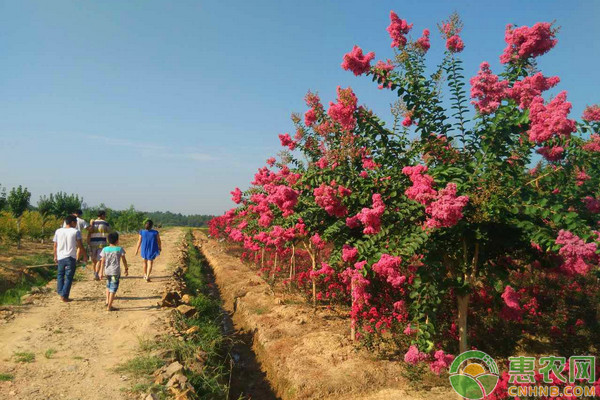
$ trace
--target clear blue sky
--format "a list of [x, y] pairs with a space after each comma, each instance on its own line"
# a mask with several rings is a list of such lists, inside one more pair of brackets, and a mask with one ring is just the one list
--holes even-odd
[[289, 117], [293, 111], [305, 112], [303, 97], [308, 89], [318, 91], [325, 103], [334, 99], [336, 85], [352, 86], [362, 102], [386, 118], [393, 95], [378, 90], [369, 78], [358, 78], [340, 68], [342, 56], [356, 44], [376, 54], [376, 59], [391, 58], [390, 40], [386, 31], [391, 8], [414, 24], [415, 35], [430, 27], [432, 34], [431, 64], [440, 60], [444, 48], [435, 24], [457, 10], [464, 20], [465, 62], [467, 78], [475, 74], [481, 61], [488, 60], [496, 73], [499, 69], [498, 57], [504, 47], [504, 29], [507, 22], [522, 25], [555, 20], [561, 27], [557, 48], [540, 59], [540, 66], [546, 75], [560, 75], [559, 90], [567, 89], [575, 117], [580, 115], [586, 104], [600, 103], [598, 68], [600, 64], [600, 1], [273, 1], [60, 1], [1, 0], [0, 5], [0, 50], [2, 57], [0, 77], [0, 184], [6, 187], [22, 184], [32, 191], [34, 204], [40, 195], [61, 190], [81, 194], [90, 206], [103, 202], [118, 209], [133, 205], [142, 210], [168, 210], [187, 213], [220, 213], [232, 206], [229, 193], [235, 186], [246, 188], [257, 168], [281, 149], [276, 134], [293, 130]]

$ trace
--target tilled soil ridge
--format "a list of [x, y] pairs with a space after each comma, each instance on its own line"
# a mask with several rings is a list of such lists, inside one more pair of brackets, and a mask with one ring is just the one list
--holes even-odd
[[197, 232], [196, 236], [203, 252], [213, 269], [225, 307], [231, 313], [235, 327], [254, 335], [253, 349], [269, 381], [279, 397], [285, 400], [306, 399], [407, 399], [444, 399], [455, 396], [449, 388], [436, 387], [426, 392], [417, 392], [410, 389], [401, 374], [402, 366], [399, 362], [378, 359], [363, 350], [357, 350], [349, 338], [348, 318], [326, 310], [319, 310], [314, 314], [311, 307], [300, 302], [283, 301], [282, 294], [274, 293], [268, 284], [251, 268], [225, 252], [224, 246], [213, 239], [208, 239], [203, 233]]

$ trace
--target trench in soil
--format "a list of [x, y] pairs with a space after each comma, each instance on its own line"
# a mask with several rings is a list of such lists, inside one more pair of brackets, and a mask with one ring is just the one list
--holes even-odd
[[[233, 344], [229, 353], [231, 362], [231, 377], [229, 399], [241, 399], [276, 400], [281, 399], [276, 396], [260, 365], [252, 348], [254, 340], [253, 333], [236, 329], [230, 313], [221, 306], [222, 318], [222, 329], [225, 335], [232, 339]], [[210, 296], [217, 300], [223, 304], [219, 289], [216, 283], [212, 267], [204, 255], [202, 246], [198, 246], [195, 241], [194, 245], [198, 250], [204, 265], [205, 276]]]

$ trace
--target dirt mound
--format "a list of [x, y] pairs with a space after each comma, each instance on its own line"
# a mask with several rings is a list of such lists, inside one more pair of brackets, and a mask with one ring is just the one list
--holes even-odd
[[226, 309], [230, 311], [236, 328], [245, 330], [254, 336], [254, 351], [277, 395], [284, 399], [331, 399], [348, 398], [376, 400], [381, 399], [445, 399], [452, 395], [452, 390], [438, 386], [427, 392], [419, 392], [409, 389], [407, 383], [402, 377], [402, 366], [400, 362], [377, 359], [364, 350], [357, 350], [349, 338], [349, 326], [347, 315], [322, 309], [313, 314], [312, 308], [302, 302], [285, 300], [282, 294], [273, 292], [268, 284], [252, 269], [224, 251], [223, 246], [197, 231], [197, 238], [205, 256], [212, 266]]

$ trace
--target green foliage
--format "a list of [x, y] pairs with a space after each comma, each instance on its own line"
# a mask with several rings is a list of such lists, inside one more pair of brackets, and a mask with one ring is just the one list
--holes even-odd
[[76, 194], [68, 194], [65, 192], [58, 192], [54, 194], [50, 194], [46, 201], [51, 204], [51, 213], [56, 217], [62, 219], [69, 215], [73, 213], [77, 210], [82, 208], [83, 197], [82, 199]]
[[31, 352], [14, 352], [13, 357], [16, 362], [23, 363], [30, 363], [34, 361], [35, 359], [35, 354]]
[[152, 375], [154, 371], [164, 365], [164, 361], [158, 358], [153, 356], [142, 355], [134, 358], [123, 363], [118, 365], [115, 369], [116, 372], [125, 373], [129, 374], [136, 378]]
[[54, 356], [53, 355], [58, 351], [56, 349], [50, 348], [46, 350], [44, 354], [45, 358], [50, 359]]
[[0, 381], [12, 381], [14, 379], [14, 375], [12, 374], [4, 373], [0, 373]]
[[11, 189], [7, 198], [7, 204], [10, 211], [15, 218], [20, 218], [27, 209], [29, 205], [31, 194], [27, 189], [20, 185], [16, 188]]

